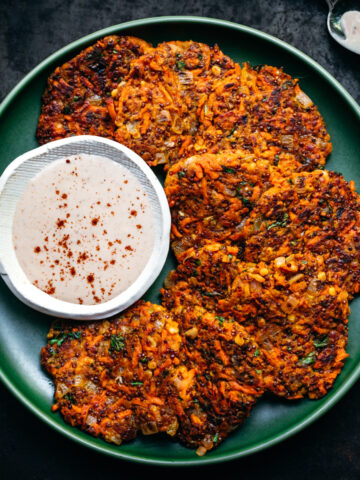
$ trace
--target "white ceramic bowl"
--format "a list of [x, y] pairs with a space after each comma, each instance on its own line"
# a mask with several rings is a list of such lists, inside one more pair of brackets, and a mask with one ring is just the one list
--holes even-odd
[[[157, 178], [147, 164], [136, 154], [126, 147], [114, 141], [94, 136], [76, 136], [52, 142], [23, 154], [12, 162], [6, 169], [0, 179], [0, 274], [12, 292], [25, 304], [41, 312], [58, 317], [85, 320], [101, 319], [117, 313], [127, 308], [142, 296], [157, 278], [165, 262], [169, 248], [169, 238], [171, 221], [168, 203], [163, 189]], [[26, 277], [17, 259], [12, 240], [12, 225], [17, 203], [28, 182], [46, 166], [58, 159], [75, 154], [91, 154], [103, 156], [119, 163], [131, 171], [141, 184], [149, 197], [152, 209], [155, 225], [155, 238], [153, 251], [143, 271], [133, 284], [119, 295], [104, 303], [93, 305], [79, 305], [56, 299], [37, 288]]]

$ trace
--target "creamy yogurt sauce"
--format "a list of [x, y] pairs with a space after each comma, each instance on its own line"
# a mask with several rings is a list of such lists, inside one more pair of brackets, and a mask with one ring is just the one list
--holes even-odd
[[149, 199], [140, 183], [130, 171], [121, 165], [104, 157], [82, 154], [57, 160], [45, 168], [29, 182], [18, 203], [13, 222], [13, 243], [19, 263], [29, 280], [37, 287], [55, 298], [69, 302], [89, 305], [106, 302], [128, 288], [141, 273], [150, 257], [154, 246], [154, 221]]
[[340, 23], [346, 38], [343, 43], [348, 46], [360, 53], [360, 11], [348, 11], [342, 15]]

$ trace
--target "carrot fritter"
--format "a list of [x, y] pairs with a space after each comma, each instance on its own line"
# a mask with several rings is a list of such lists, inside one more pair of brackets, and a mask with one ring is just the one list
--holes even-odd
[[54, 71], [48, 79], [47, 88], [43, 96], [43, 104], [37, 130], [37, 138], [40, 144], [70, 136], [87, 134], [100, 136], [113, 139], [115, 114], [111, 92], [117, 85], [129, 72], [131, 61], [148, 51], [151, 47], [148, 43], [138, 38], [129, 37], [110, 36], [100, 40]]
[[234, 323], [220, 322], [216, 316], [199, 308], [168, 313], [163, 307], [139, 301], [118, 319], [81, 324], [77, 323], [54, 323], [48, 335], [48, 345], [42, 349], [42, 364], [54, 379], [56, 389], [54, 410], [59, 409], [67, 422], [107, 441], [117, 444], [135, 438], [139, 430], [144, 434], [164, 432], [179, 439], [188, 446], [199, 449], [199, 455], [216, 446], [235, 428], [245, 420], [257, 398], [262, 395], [262, 378], [255, 372], [263, 364], [263, 357], [256, 354], [258, 347], [243, 327]]
[[259, 157], [242, 150], [234, 152], [227, 151], [216, 154], [203, 154], [180, 161], [170, 167], [165, 182], [165, 190], [171, 210], [172, 220], [172, 247], [179, 261], [184, 251], [191, 246], [199, 246], [212, 241], [229, 243], [238, 241], [241, 236], [241, 231], [244, 221], [248, 216], [254, 205], [263, 192], [283, 180], [280, 174], [284, 169], [288, 170], [297, 163], [292, 155], [280, 154], [275, 167], [268, 159]]
[[215, 315], [197, 306], [189, 308], [179, 307], [172, 312], [179, 325], [184, 342], [183, 349], [183, 363], [173, 370], [168, 379], [179, 388], [179, 394], [170, 396], [179, 420], [179, 428], [177, 437], [189, 447], [198, 447], [197, 453], [201, 455], [217, 445], [233, 430], [244, 422], [257, 400], [263, 394], [263, 380], [262, 376], [264, 357], [260, 352], [258, 346], [242, 326], [237, 323]]
[[359, 292], [360, 286], [360, 200], [353, 181], [347, 183], [340, 174], [334, 172], [317, 170], [317, 171], [300, 173], [289, 175], [287, 182], [275, 186], [265, 192], [257, 202], [244, 226], [244, 237], [246, 244], [244, 258], [249, 261], [269, 260], [282, 255], [287, 256], [291, 253], [306, 252], [323, 255], [325, 264], [324, 269], [333, 280], [348, 290], [351, 295]]
[[120, 83], [113, 93], [117, 115], [115, 123], [117, 127], [115, 136], [117, 141], [126, 145], [137, 153], [150, 165], [173, 163], [187, 154], [187, 148], [191, 145], [199, 123], [197, 112], [213, 78], [219, 76], [234, 65], [233, 61], [224, 55], [217, 47], [211, 48], [205, 44], [189, 41], [185, 42], [176, 41], [163, 43], [132, 63], [131, 71], [125, 82]]
[[211, 90], [198, 115], [201, 121], [194, 147], [197, 152], [218, 152], [230, 148], [234, 149], [243, 148], [258, 155], [267, 150], [274, 156], [282, 151], [294, 154], [300, 164], [299, 170], [310, 170], [323, 166], [331, 150], [330, 138], [326, 130], [324, 121], [314, 104], [300, 88], [297, 79], [293, 79], [279, 68], [268, 66], [253, 68], [246, 63], [241, 67], [237, 64], [214, 82]]
[[265, 356], [266, 388], [276, 394], [291, 399], [304, 397], [318, 398], [324, 395], [332, 385], [343, 364], [347, 339], [348, 295], [346, 291], [330, 280], [324, 270], [326, 265], [323, 257], [299, 254], [280, 257], [269, 263], [261, 262], [256, 264], [239, 260], [237, 248], [214, 243], [197, 250], [189, 249], [186, 258], [169, 277], [162, 292], [165, 306], [170, 309], [198, 305], [223, 318], [235, 320], [242, 323], [258, 344], [261, 351]]
[[159, 387], [168, 373], [168, 369], [177, 361], [182, 341], [178, 331], [177, 323], [173, 321], [172, 316], [161, 307], [140, 301], [119, 318], [109, 321], [99, 321], [91, 323], [65, 323], [53, 326], [49, 333], [47, 346], [42, 349], [42, 364], [54, 379], [56, 388], [55, 397], [55, 409], [59, 408], [66, 421], [73, 426], [77, 426], [95, 436], [101, 436], [107, 441], [119, 444], [124, 441], [134, 438], [139, 430], [146, 434], [164, 431], [171, 435], [176, 433], [178, 426], [177, 418], [173, 413], [165, 396], [161, 396]]

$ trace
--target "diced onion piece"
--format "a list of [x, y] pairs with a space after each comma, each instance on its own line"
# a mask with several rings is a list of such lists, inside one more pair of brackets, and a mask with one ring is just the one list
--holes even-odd
[[141, 425], [141, 430], [144, 436], [145, 435], [152, 435], [158, 433], [158, 427], [156, 423], [157, 422], [149, 422], [149, 423]]
[[96, 423], [97, 423], [97, 419], [93, 416], [90, 414], [89, 414], [86, 419], [85, 424], [89, 426], [91, 426]]
[[298, 274], [290, 278], [288, 282], [289, 284], [290, 285], [297, 282], [299, 280], [305, 276], [302, 274]]
[[285, 313], [289, 313], [295, 309], [298, 306], [299, 302], [299, 301], [295, 296], [291, 295], [290, 295], [286, 301], [282, 305], [282, 309]]
[[138, 123], [136, 122], [130, 122], [126, 124], [126, 128], [129, 134], [130, 134], [133, 136], [139, 136]]
[[313, 103], [311, 99], [302, 91], [300, 90], [295, 97], [298, 102], [305, 108], [309, 108]]
[[176, 417], [168, 427], [167, 426], [166, 432], [168, 435], [173, 436], [175, 435], [177, 431], [179, 426], [177, 418]]
[[204, 456], [206, 454], [207, 450], [204, 446], [200, 446], [196, 451], [196, 454], [199, 456]]
[[193, 83], [193, 75], [191, 71], [184, 71], [180, 73], [178, 75], [180, 83], [184, 85], [189, 85]]
[[196, 338], [198, 334], [198, 330], [197, 327], [192, 327], [192, 328], [186, 331], [185, 334], [188, 337], [192, 338]]
[[281, 141], [283, 146], [289, 149], [293, 148], [293, 146], [294, 140], [293, 135], [282, 135], [281, 137]]
[[286, 262], [286, 261], [285, 257], [277, 257], [274, 262], [276, 267], [279, 268], [285, 264]]
[[57, 395], [62, 396], [64, 396], [69, 390], [69, 389], [67, 385], [63, 383], [58, 383], [56, 390]]
[[172, 119], [171, 118], [170, 114], [168, 110], [161, 110], [157, 118], [158, 122], [162, 123], [163, 122], [168, 122]]

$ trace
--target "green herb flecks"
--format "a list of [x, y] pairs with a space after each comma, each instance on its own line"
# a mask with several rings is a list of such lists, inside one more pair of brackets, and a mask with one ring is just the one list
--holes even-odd
[[313, 340], [313, 344], [315, 347], [316, 348], [323, 348], [327, 346], [328, 346], [328, 339], [329, 338], [325, 337], [324, 338], [320, 340], [321, 339]]
[[213, 438], [213, 443], [217, 443], [218, 441], [219, 434], [217, 433], [216, 433]]
[[61, 344], [62, 345], [67, 338], [74, 338], [79, 339], [81, 335], [81, 331], [79, 329], [77, 332], [73, 332], [63, 333], [59, 335], [55, 338], [52, 338], [49, 342], [50, 345], [54, 345], [56, 344], [59, 348]]
[[111, 334], [110, 346], [110, 350], [113, 351], [117, 351], [119, 352], [125, 349], [125, 338], [122, 336], [121, 335], [113, 334], [112, 336]]
[[227, 136], [227, 137], [231, 137], [236, 130], [236, 127], [233, 127], [230, 132]]
[[136, 381], [129, 383], [133, 386], [139, 386], [143, 385], [143, 382], [139, 381]]
[[288, 223], [289, 218], [289, 214], [287, 213], [285, 213], [282, 220], [281, 221], [277, 221], [267, 226], [267, 230], [269, 230], [275, 227], [286, 227]]
[[176, 64], [177, 68], [180, 70], [184, 70], [186, 66], [184, 62], [182, 61], [178, 61]]
[[254, 357], [258, 357], [260, 353], [260, 351], [258, 347], [254, 353]]
[[236, 172], [236, 170], [232, 168], [230, 168], [224, 165], [221, 165], [222, 170], [226, 173], [233, 174], [237, 173]]
[[316, 353], [314, 352], [310, 352], [307, 356], [300, 360], [300, 364], [303, 366], [307, 366], [311, 365], [316, 362]]
[[216, 316], [215, 319], [217, 319], [219, 322], [220, 327], [222, 327], [225, 320], [225, 318], [221, 316]]
[[75, 402], [75, 401], [71, 393], [68, 393], [64, 395], [64, 398], [72, 404], [76, 403]]
[[185, 172], [181, 170], [181, 171], [178, 172], [177, 175], [179, 179], [182, 179], [186, 174]]

